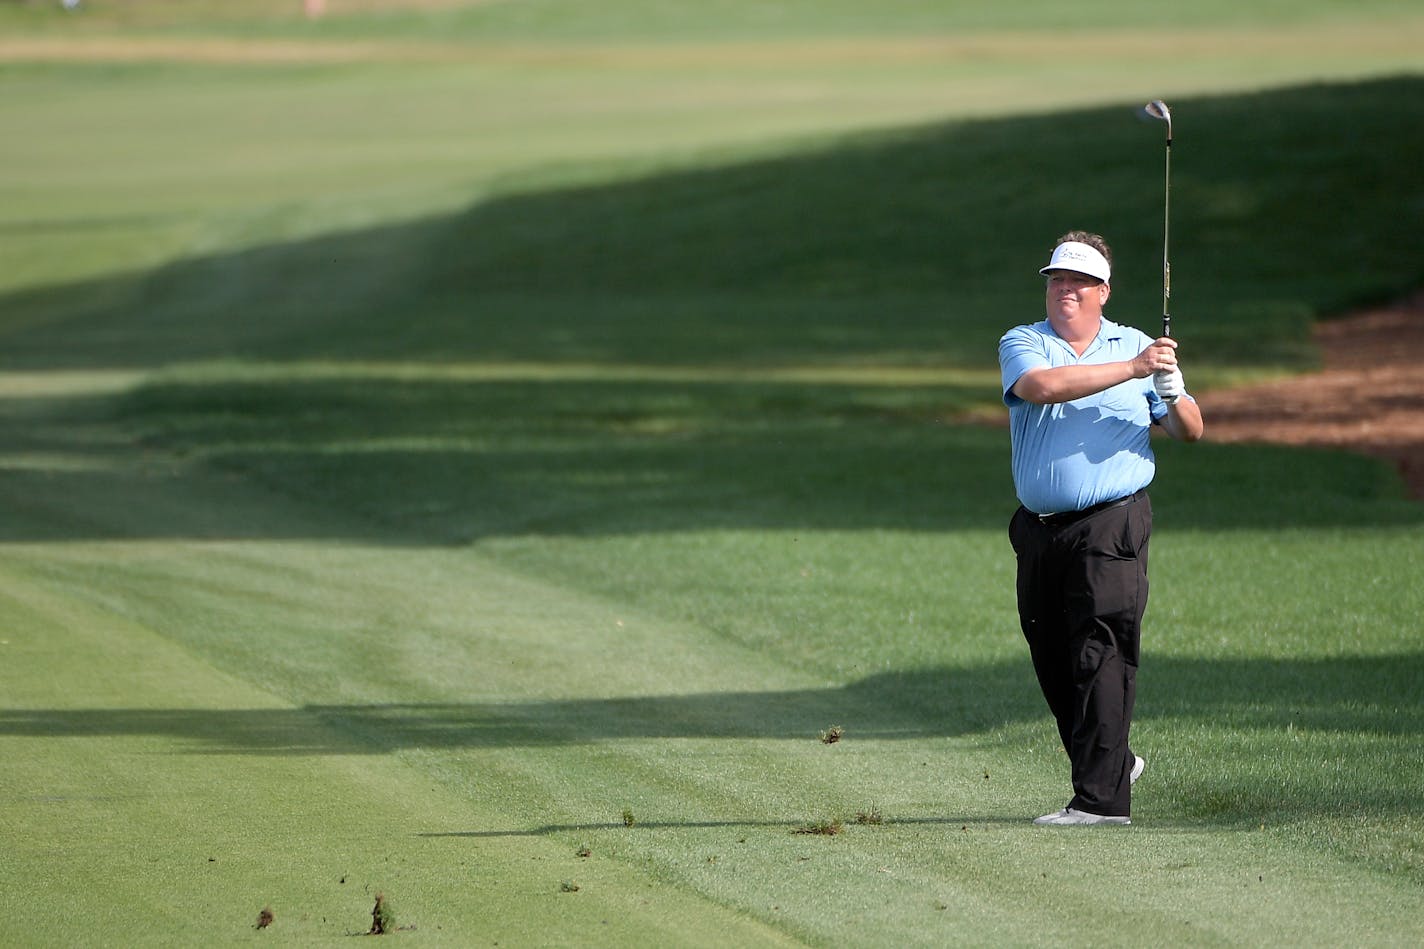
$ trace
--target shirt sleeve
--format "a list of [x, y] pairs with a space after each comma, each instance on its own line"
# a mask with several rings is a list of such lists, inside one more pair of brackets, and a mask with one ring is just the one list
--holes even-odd
[[1166, 404], [1156, 392], [1155, 387], [1151, 385], [1151, 379], [1149, 375], [1148, 380], [1149, 384], [1147, 388], [1146, 393], [1151, 420], [1153, 424], [1160, 424], [1169, 412]]
[[1042, 336], [1027, 326], [1020, 326], [1011, 330], [1000, 339], [998, 351], [1001, 373], [1003, 398], [1005, 405], [1012, 407], [1022, 404], [1023, 400], [1012, 392], [1013, 387], [1026, 372], [1035, 368], [1046, 367], [1050, 364]]

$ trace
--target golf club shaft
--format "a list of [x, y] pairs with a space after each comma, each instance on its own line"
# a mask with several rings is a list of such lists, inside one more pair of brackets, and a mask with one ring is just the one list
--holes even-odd
[[1163, 336], [1171, 337], [1170, 297], [1171, 293], [1171, 276], [1169, 250], [1171, 150], [1172, 140], [1170, 122], [1169, 122], [1165, 156], [1164, 195], [1163, 275]]
[[1164, 189], [1163, 240], [1163, 337], [1171, 337], [1170, 294], [1170, 258], [1169, 254], [1170, 212], [1171, 154], [1173, 136], [1171, 109], [1161, 100], [1154, 100], [1146, 105], [1143, 110], [1145, 115], [1166, 122], [1166, 139]]

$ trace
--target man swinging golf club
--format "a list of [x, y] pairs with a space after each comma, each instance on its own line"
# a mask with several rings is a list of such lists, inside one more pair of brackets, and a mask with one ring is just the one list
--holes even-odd
[[998, 343], [1004, 398], [1010, 412], [1013, 480], [1020, 504], [1008, 531], [1017, 559], [1017, 604], [1034, 669], [1071, 763], [1073, 795], [1065, 808], [1036, 819], [1042, 825], [1129, 824], [1131, 787], [1146, 765], [1129, 747], [1141, 624], [1146, 605], [1148, 546], [1152, 517], [1146, 490], [1156, 468], [1148, 431], [1156, 423], [1174, 438], [1193, 442], [1203, 435], [1202, 413], [1185, 390], [1173, 337], [1155, 338], [1104, 318], [1111, 291], [1112, 251], [1099, 235], [1074, 230], [1060, 238], [1041, 274], [1046, 278], [1046, 320], [1010, 329]]

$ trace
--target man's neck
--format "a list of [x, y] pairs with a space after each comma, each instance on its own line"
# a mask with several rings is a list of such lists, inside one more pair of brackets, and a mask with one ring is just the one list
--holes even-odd
[[1102, 322], [1101, 314], [1093, 316], [1083, 315], [1067, 319], [1059, 317], [1050, 317], [1050, 324], [1059, 337], [1069, 344], [1080, 357], [1099, 334]]

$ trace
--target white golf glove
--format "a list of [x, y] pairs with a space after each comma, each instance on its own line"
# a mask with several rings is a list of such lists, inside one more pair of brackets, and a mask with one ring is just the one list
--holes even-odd
[[1186, 392], [1183, 376], [1179, 367], [1171, 370], [1160, 371], [1153, 374], [1153, 385], [1156, 392], [1166, 403], [1172, 404], [1178, 401]]

